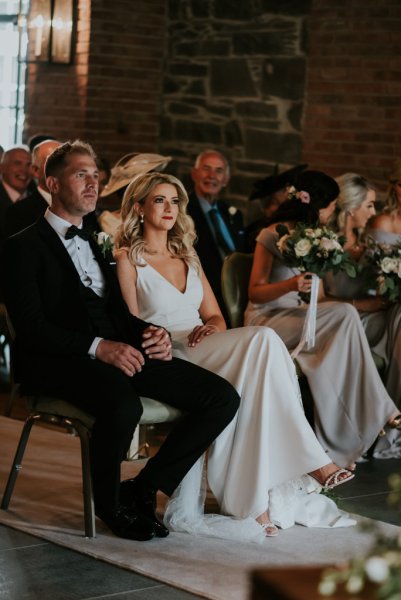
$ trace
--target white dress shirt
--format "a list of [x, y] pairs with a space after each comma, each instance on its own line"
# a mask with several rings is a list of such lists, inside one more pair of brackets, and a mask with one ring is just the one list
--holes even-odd
[[[90, 287], [98, 296], [102, 297], [105, 292], [105, 280], [103, 274], [90, 246], [89, 241], [84, 240], [78, 236], [70, 239], [65, 238], [67, 231], [71, 225], [71, 223], [63, 219], [47, 209], [44, 215], [44, 217], [57, 234], [69, 254], [82, 282], [85, 287]], [[94, 359], [98, 343], [104, 338], [96, 337], [92, 343], [87, 353]], [[82, 228], [82, 221], [79, 227]]]

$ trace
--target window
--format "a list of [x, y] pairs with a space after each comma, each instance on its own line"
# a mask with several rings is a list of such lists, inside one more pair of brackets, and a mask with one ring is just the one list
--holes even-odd
[[0, 0], [0, 145], [6, 149], [14, 144], [21, 143], [24, 120], [24, 106], [27, 42], [26, 19], [29, 6], [28, 0]]

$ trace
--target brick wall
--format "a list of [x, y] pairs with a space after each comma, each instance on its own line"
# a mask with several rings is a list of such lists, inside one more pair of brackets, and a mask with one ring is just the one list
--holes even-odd
[[306, 162], [335, 176], [346, 171], [360, 172], [375, 182], [382, 190], [385, 186], [385, 175], [393, 159], [401, 156], [401, 133], [399, 129], [401, 114], [401, 2], [395, 0], [314, 0], [309, 25], [309, 41], [304, 133], [303, 157]]
[[72, 65], [32, 64], [28, 66], [25, 138], [37, 132], [45, 132], [61, 139], [81, 137], [90, 142], [99, 154], [105, 157], [113, 163], [125, 153], [157, 151], [159, 136], [161, 71], [165, 42], [165, 0], [115, 0], [111, 3], [107, 0], [78, 0], [78, 24], [76, 54]]

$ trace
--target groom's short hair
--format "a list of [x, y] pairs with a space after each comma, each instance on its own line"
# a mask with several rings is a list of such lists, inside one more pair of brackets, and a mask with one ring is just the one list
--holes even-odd
[[68, 141], [57, 148], [47, 157], [45, 168], [45, 173], [46, 177], [51, 176], [57, 177], [65, 165], [66, 163], [66, 157], [73, 154], [89, 155], [96, 163], [97, 157], [91, 145], [78, 139], [72, 142]]

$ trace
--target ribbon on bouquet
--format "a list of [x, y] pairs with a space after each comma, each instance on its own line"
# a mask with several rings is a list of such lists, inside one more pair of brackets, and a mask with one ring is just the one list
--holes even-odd
[[310, 295], [310, 302], [306, 314], [301, 339], [298, 345], [291, 353], [291, 357], [294, 359], [298, 356], [299, 352], [306, 346], [308, 350], [314, 347], [315, 343], [316, 321], [317, 308], [319, 284], [319, 277], [313, 273], [312, 278], [312, 283]]

